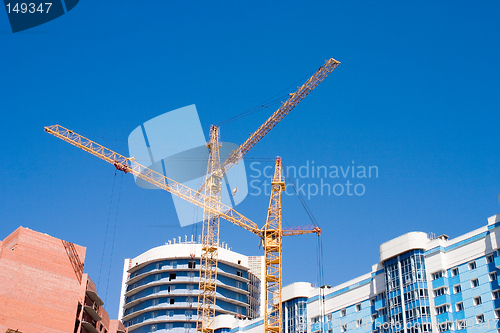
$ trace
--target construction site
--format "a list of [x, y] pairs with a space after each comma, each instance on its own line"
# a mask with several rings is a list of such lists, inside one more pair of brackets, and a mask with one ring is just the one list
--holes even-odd
[[323, 2], [152, 2], [94, 3], [63, 0], [45, 4], [6, 3], [4, 20], [0, 19], [4, 78], [1, 103], [5, 118], [1, 132], [5, 175], [0, 180], [0, 333], [500, 333], [500, 200], [498, 130], [499, 49], [496, 36], [500, 29], [500, 4], [474, 2], [419, 4], [382, 1], [377, 3]]

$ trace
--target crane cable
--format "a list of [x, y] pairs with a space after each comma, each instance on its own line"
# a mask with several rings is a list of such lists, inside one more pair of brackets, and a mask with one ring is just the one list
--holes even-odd
[[[101, 261], [97, 286], [100, 287], [100, 284], [103, 266], [104, 254], [106, 247], [108, 237], [108, 233], [111, 216], [113, 200], [114, 196], [115, 184], [116, 176], [117, 174], [115, 169], [114, 174], [110, 200], [107, 220], [103, 247], [102, 252]], [[119, 173], [121, 174], [120, 182], [118, 190], [118, 199], [114, 224], [113, 235], [112, 240], [110, 257], [109, 262], [107, 280], [105, 290], [105, 296], [104, 301], [106, 301], [107, 297], [110, 276], [112, 260], [114, 249], [114, 243], [116, 232], [118, 217], [120, 199], [121, 187], [123, 179], [123, 173]]]
[[[106, 247], [107, 239], [107, 238], [112, 207], [113, 198], [115, 185], [116, 173], [115, 171], [115, 177], [113, 177], [113, 181], [112, 185], [111, 196], [109, 206], [108, 215], [107, 219], [105, 232], [104, 241], [102, 252], [103, 255]], [[102, 254], [101, 258], [101, 262], [99, 271], [98, 280], [97, 286], [100, 287], [100, 282], [103, 265], [104, 257]]]
[[[288, 173], [287, 168], [283, 167], [287, 181], [291, 184], [301, 203], [315, 227], [319, 227], [319, 226], [315, 218], [307, 204], [304, 199], [300, 193], [297, 189], [293, 180]], [[323, 251], [322, 236], [321, 233], [318, 237], [317, 250], [317, 257], [318, 273], [319, 287], [323, 286], [324, 273], [323, 262]]]

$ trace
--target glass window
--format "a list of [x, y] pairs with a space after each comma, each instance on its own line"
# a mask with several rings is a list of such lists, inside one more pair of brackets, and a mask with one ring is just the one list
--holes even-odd
[[476, 277], [476, 279], [472, 279], [471, 282], [471, 287], [474, 288], [479, 286], [479, 281]]
[[474, 306], [476, 306], [482, 304], [481, 296], [476, 296], [478, 297], [474, 297], [473, 300]]
[[455, 285], [454, 284], [453, 289], [455, 294], [461, 293], [461, 285], [459, 284]]
[[476, 267], [476, 262], [474, 261], [468, 263], [469, 270], [474, 270]]
[[489, 255], [486, 257], [487, 261], [487, 263], [492, 263], [494, 261], [494, 257], [492, 253], [491, 255]]
[[344, 308], [345, 309], [341, 309], [340, 313], [340, 317], [342, 317], [346, 316], [346, 309]]
[[476, 317], [476, 324], [480, 324], [484, 323], [484, 315], [482, 314], [478, 315]]
[[355, 311], [357, 312], [361, 310], [361, 304], [359, 303], [355, 305]]
[[455, 304], [456, 308], [456, 312], [463, 311], [464, 308], [463, 303], [464, 302], [460, 302]]
[[459, 275], [459, 271], [458, 267], [453, 268], [451, 269], [451, 273], [452, 277], [455, 276]]
[[448, 294], [448, 289], [447, 287], [444, 287], [434, 290], [434, 293], [435, 297], [442, 296], [440, 295]]
[[489, 275], [489, 280], [492, 281], [496, 280], [497, 278], [497, 273], [495, 272], [491, 272]]

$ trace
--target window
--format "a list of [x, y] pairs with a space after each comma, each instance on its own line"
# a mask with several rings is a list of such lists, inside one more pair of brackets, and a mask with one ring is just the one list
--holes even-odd
[[371, 317], [371, 321], [372, 323], [376, 321], [377, 315], [378, 314], [372, 314]]
[[189, 278], [194, 278], [195, 274], [194, 272], [188, 272], [187, 275]]
[[500, 318], [500, 309], [495, 309], [494, 313], [495, 311], [495, 318]]
[[173, 328], [173, 323], [166, 323], [165, 325], [165, 329], [168, 330], [172, 330]]
[[459, 284], [455, 285], [454, 284], [453, 289], [455, 294], [461, 293], [461, 285]]
[[192, 303], [193, 301], [193, 297], [187, 297], [187, 301], [186, 299], [187, 303]]
[[153, 332], [157, 331], [157, 325], [151, 325], [150, 330], [150, 332]]
[[176, 278], [176, 273], [170, 273], [169, 276], [169, 281], [177, 279]]
[[171, 287], [169, 284], [168, 288], [168, 292], [174, 291], [175, 290], [175, 286], [172, 285]]
[[361, 310], [361, 304], [359, 303], [355, 305], [355, 311], [357, 312]]
[[191, 329], [192, 328], [192, 324], [190, 323], [184, 323], [184, 328], [187, 329]]
[[343, 332], [341, 333], [346, 332], [347, 328], [347, 324], [343, 324], [341, 327], [341, 332]]
[[484, 315], [482, 314], [478, 315], [476, 317], [476, 324], [480, 324], [484, 323]]
[[442, 295], [447, 294], [448, 289], [445, 287], [442, 288], [434, 290], [434, 293], [435, 297], [441, 296]]
[[156, 269], [159, 270], [160, 268], [160, 262], [156, 263]]
[[377, 311], [377, 317], [379, 317], [379, 318], [387, 315], [387, 309], [385, 308], [383, 308]]
[[476, 296], [478, 297], [474, 297], [473, 300], [474, 306], [476, 306], [482, 304], [481, 296]]
[[161, 279], [161, 274], [156, 274], [155, 277], [156, 282], [157, 281]]
[[242, 285], [243, 287], [242, 282], [237, 281], [236, 283], [236, 287], [239, 289], [242, 289]]
[[371, 302], [371, 306], [374, 306], [375, 304], [375, 298], [373, 298], [369, 301]]
[[356, 328], [361, 328], [362, 326], [362, 319], [358, 319], [356, 322]]
[[327, 320], [330, 321], [332, 320], [332, 314], [331, 313], [327, 315]]
[[430, 307], [428, 306], [424, 306], [420, 308], [421, 315], [424, 316], [429, 316], [430, 314]]
[[153, 307], [154, 306], [159, 304], [159, 299], [153, 299], [152, 302]]
[[376, 300], [380, 300], [385, 299], [385, 292], [383, 292], [381, 293], [376, 295]]
[[457, 312], [463, 311], [464, 307], [463, 302], [458, 302], [460, 303], [456, 303], [455, 305], [456, 309], [456, 313]]
[[191, 290], [190, 291], [194, 290], [194, 285], [190, 284], [191, 285], [187, 285], [187, 290]]
[[492, 291], [492, 297], [494, 300], [500, 298], [500, 290], [497, 289], [497, 290]]
[[489, 254], [486, 258], [488, 264], [493, 262], [494, 261], [494, 257], [492, 253], [490, 256]]
[[154, 293], [159, 293], [160, 292], [160, 288], [161, 287], [157, 286], [155, 287], [154, 288]]
[[171, 298], [170, 299], [170, 304], [174, 304], [175, 302], [175, 298], [173, 297]]
[[187, 319], [191, 319], [192, 317], [192, 311], [190, 310], [186, 310], [185, 313], [185, 315]]
[[458, 330], [461, 330], [466, 328], [466, 322], [465, 320], [461, 320], [459, 321], [458, 322]]
[[345, 309], [341, 309], [340, 312], [340, 317], [342, 317], [346, 316], [346, 309], [344, 308]]
[[476, 277], [476, 279], [472, 279], [471, 282], [471, 287], [474, 288], [479, 286], [479, 281]]
[[188, 264], [188, 268], [193, 269], [197, 268], [196, 267], [196, 262], [194, 261], [189, 261]]
[[235, 272], [237, 273], [237, 276], [242, 277], [243, 276], [242, 271], [237, 270], [239, 271]]
[[166, 311], [166, 316], [169, 317], [173, 317], [174, 315], [174, 311]]
[[459, 271], [458, 267], [454, 267], [456, 268], [452, 268], [451, 271], [451, 275], [452, 277], [455, 276], [459, 275]]
[[444, 276], [446, 276], [446, 272], [444, 271], [438, 271], [440, 272], [433, 273], [432, 276], [432, 280], [435, 280], [440, 278]]
[[428, 290], [426, 289], [419, 289], [419, 293], [421, 298], [428, 298]]
[[489, 280], [492, 281], [496, 280], [497, 278], [497, 273], [495, 272], [491, 272], [489, 275]]
[[470, 262], [469, 261], [468, 266], [469, 270], [474, 270], [476, 267], [476, 262], [474, 261]]
[[442, 314], [446, 312], [449, 312], [449, 304], [446, 304], [439, 306], [435, 308], [436, 310], [436, 315], [438, 315]]
[[152, 316], [151, 316], [153, 319], [157, 317], [158, 317], [158, 313], [159, 312], [155, 311], [153, 313], [152, 311]]
[[177, 269], [177, 262], [176, 261], [172, 261], [171, 263], [172, 269]]

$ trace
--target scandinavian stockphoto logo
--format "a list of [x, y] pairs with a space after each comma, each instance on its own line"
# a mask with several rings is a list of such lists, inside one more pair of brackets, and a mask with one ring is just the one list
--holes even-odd
[[4, 0], [4, 3], [13, 33], [29, 29], [45, 23], [63, 15], [71, 10], [78, 4], [79, 0], [57, 0], [35, 1], [31, 0], [25, 1], [14, 1]]
[[[195, 105], [190, 105], [166, 113], [149, 120], [132, 131], [128, 138], [129, 154], [135, 158], [137, 162], [175, 181], [196, 190], [205, 181], [209, 152], [206, 146], [206, 140]], [[248, 192], [247, 181], [244, 160], [230, 168], [225, 175], [222, 182], [221, 199], [223, 204], [234, 208], [238, 204], [244, 200]], [[186, 226], [202, 221], [203, 217], [203, 209], [195, 206], [176, 196], [172, 196], [178, 218], [181, 226]], [[235, 143], [222, 142], [220, 150], [221, 164], [232, 150], [239, 148]], [[146, 189], [159, 189], [159, 188], [135, 176], [136, 185]]]

